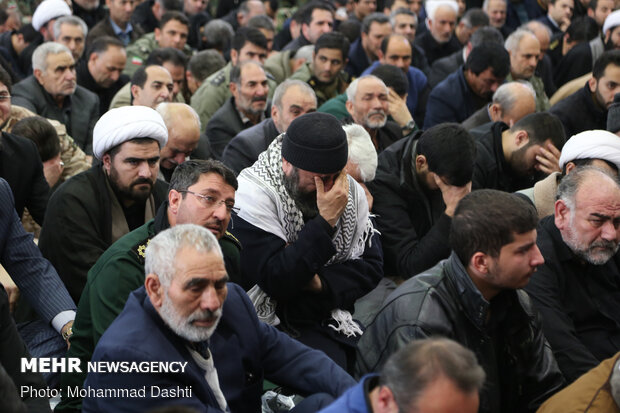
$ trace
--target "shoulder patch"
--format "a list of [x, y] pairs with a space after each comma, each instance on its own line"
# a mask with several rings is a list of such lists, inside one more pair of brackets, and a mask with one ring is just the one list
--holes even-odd
[[552, 41], [550, 45], [549, 46], [549, 50], [553, 50], [559, 46], [560, 44], [560, 43], [559, 39], [555, 39], [557, 40]]
[[141, 66], [143, 64], [143, 60], [139, 57], [135, 56], [133, 58], [132, 56], [131, 63], [133, 65], [137, 65]]
[[215, 86], [220, 86], [225, 80], [225, 75], [223, 72], [219, 72], [211, 81], [210, 84], [214, 85]]
[[268, 71], [266, 69], [265, 72], [267, 79], [274, 81], [276, 81], [275, 77]]
[[141, 264], [144, 265], [145, 263], [145, 252], [146, 248], [150, 242], [151, 238], [150, 237], [141, 241], [133, 247], [132, 247], [131, 251], [135, 254]]
[[227, 230], [222, 238], [222, 240], [226, 239], [226, 240], [230, 241], [236, 245], [239, 249], [242, 249], [241, 243], [240, 242], [233, 234], [228, 231]]

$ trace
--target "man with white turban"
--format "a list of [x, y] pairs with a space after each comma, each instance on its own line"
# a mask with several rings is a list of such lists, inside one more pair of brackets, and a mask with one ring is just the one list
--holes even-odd
[[153, 109], [141, 106], [129, 106], [110, 110], [102, 116], [95, 126], [93, 136], [93, 153], [96, 159], [92, 168], [66, 181], [50, 198], [40, 238], [39, 246], [44, 256], [54, 265], [74, 300], [78, 302], [86, 281], [87, 272], [110, 245], [124, 235], [153, 218], [157, 209], [167, 196], [167, 184], [157, 180], [159, 167], [160, 149], [167, 143], [168, 133], [162, 117]]
[[544, 179], [538, 182], [532, 187], [518, 192], [527, 196], [533, 203], [537, 210], [540, 219], [554, 213], [554, 207], [558, 185], [563, 177], [578, 167], [585, 166], [591, 166], [603, 169], [612, 174], [617, 175], [620, 168], [620, 138], [611, 132], [600, 130], [589, 130], [575, 135], [566, 142], [562, 149], [559, 164], [563, 172], [553, 172]]

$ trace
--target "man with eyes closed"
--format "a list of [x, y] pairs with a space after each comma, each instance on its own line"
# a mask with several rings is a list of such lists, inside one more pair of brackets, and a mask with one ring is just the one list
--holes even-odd
[[[88, 281], [79, 304], [73, 329], [74, 333], [68, 357], [79, 357], [84, 365], [90, 360], [95, 346], [107, 328], [122, 310], [131, 292], [144, 284], [144, 267], [145, 249], [154, 236], [165, 229], [182, 224], [195, 224], [207, 228], [218, 240], [222, 251], [227, 274], [231, 281], [238, 282], [240, 270], [240, 243], [226, 230], [234, 207], [237, 182], [233, 172], [218, 161], [189, 160], [177, 166], [172, 176], [167, 200], [158, 210], [155, 218], [131, 232], [113, 244], [101, 257], [88, 273]], [[64, 373], [61, 377], [61, 386], [81, 386], [86, 377], [85, 373]], [[82, 399], [65, 397], [57, 408], [61, 411], [79, 411]]]

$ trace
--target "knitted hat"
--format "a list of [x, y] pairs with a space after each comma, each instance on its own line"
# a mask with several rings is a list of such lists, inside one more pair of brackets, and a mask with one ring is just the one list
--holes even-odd
[[51, 20], [64, 16], [68, 16], [72, 14], [71, 10], [64, 0], [45, 0], [37, 7], [32, 17], [32, 21], [31, 21], [33, 28], [37, 31]]
[[620, 131], [620, 92], [614, 96], [613, 104], [609, 107], [608, 111], [607, 120], [607, 124], [606, 129], [613, 133]]
[[346, 165], [348, 158], [348, 147], [346, 134], [340, 122], [332, 115], [326, 113], [312, 112], [301, 116], [292, 121], [283, 138], [282, 147], [282, 156], [294, 166], [300, 169], [316, 173], [329, 174], [341, 171]]
[[135, 138], [150, 138], [159, 142], [160, 149], [165, 146], [168, 138], [168, 132], [165, 124], [160, 114], [152, 108], [144, 106], [125, 106], [110, 110], [100, 117], [93, 130], [93, 153], [96, 158], [102, 159], [103, 155], [112, 148], [125, 142]]

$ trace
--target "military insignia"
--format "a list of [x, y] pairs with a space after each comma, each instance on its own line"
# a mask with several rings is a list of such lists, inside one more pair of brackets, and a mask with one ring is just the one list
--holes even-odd
[[226, 231], [223, 238], [224, 238], [231, 241], [241, 250], [242, 248], [240, 241], [231, 233], [228, 231]]
[[219, 72], [211, 81], [211, 84], [215, 86], [220, 86], [225, 80], [225, 76], [223, 72]]
[[140, 58], [136, 56], [134, 56], [133, 58], [132, 56], [131, 63], [133, 65], [141, 65], [143, 64], [143, 60]]
[[560, 44], [560, 43], [559, 39], [555, 39], [557, 40], [552, 41], [550, 45], [549, 46], [549, 50], [553, 50], [559, 46]]
[[145, 253], [146, 249], [150, 242], [150, 238], [148, 238], [140, 242], [135, 246], [131, 249], [136, 255], [141, 264], [144, 265], [146, 256]]

